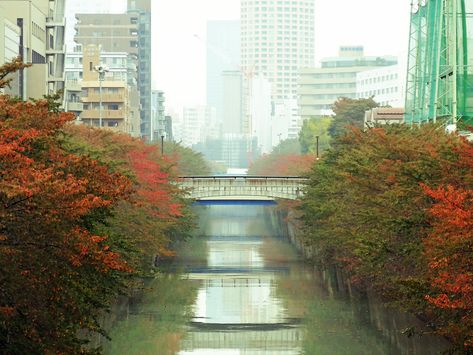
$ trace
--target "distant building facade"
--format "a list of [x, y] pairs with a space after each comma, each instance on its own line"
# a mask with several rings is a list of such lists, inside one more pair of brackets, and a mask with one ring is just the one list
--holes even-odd
[[165, 100], [164, 91], [154, 90], [152, 92], [152, 111], [151, 128], [152, 126], [150, 140], [151, 141], [162, 139], [159, 137], [164, 136], [166, 139], [165, 118]]
[[215, 108], [210, 106], [197, 106], [193, 107], [184, 107], [183, 112], [182, 142], [186, 146], [191, 147], [196, 144], [203, 143], [209, 139], [217, 139], [219, 136], [219, 132]]
[[404, 67], [399, 64], [395, 65], [387, 66], [361, 72], [357, 74], [356, 84], [357, 92], [357, 98], [366, 98], [373, 97], [376, 102], [381, 106], [404, 107], [405, 101], [405, 91], [406, 71]]
[[397, 58], [392, 56], [376, 57], [364, 56], [363, 46], [346, 46], [340, 48], [338, 57], [322, 59], [320, 68], [305, 68], [300, 71], [299, 86], [298, 103], [300, 115], [303, 120], [330, 114], [332, 114], [332, 104], [340, 97], [357, 98], [357, 77], [358, 73], [378, 67], [385, 67], [397, 64]]
[[212, 106], [216, 108], [217, 120], [224, 120], [224, 115], [228, 113], [223, 106], [230, 100], [235, 100], [238, 98], [227, 96], [232, 93], [224, 93], [224, 83], [225, 77], [223, 73], [227, 71], [235, 71], [239, 69], [240, 63], [240, 21], [207, 21], [207, 27], [206, 50], [206, 74], [206, 83], [207, 105]]

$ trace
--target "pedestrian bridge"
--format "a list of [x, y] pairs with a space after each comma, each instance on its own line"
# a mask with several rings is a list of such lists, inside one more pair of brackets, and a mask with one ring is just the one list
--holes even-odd
[[281, 177], [257, 176], [233, 176], [224, 175], [220, 176], [188, 176], [180, 178], [180, 187], [184, 189], [189, 193], [188, 197], [195, 200], [264, 200], [285, 199], [294, 200], [302, 196], [307, 179], [300, 177], [283, 176]]

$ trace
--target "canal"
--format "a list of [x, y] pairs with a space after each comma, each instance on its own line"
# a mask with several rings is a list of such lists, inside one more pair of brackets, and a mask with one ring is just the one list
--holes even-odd
[[421, 325], [407, 315], [385, 308], [372, 298], [358, 293], [336, 272], [321, 272], [306, 264], [288, 241], [285, 223], [273, 205], [246, 204], [242, 205], [212, 205], [196, 207], [201, 222], [196, 237], [179, 248], [179, 256], [171, 271], [165, 272], [148, 282], [142, 295], [130, 303], [110, 330], [112, 341], [104, 344], [105, 354], [222, 354], [259, 354], [287, 355], [298, 354], [438, 354], [448, 345], [441, 339], [426, 336], [409, 338], [401, 333], [404, 328]]

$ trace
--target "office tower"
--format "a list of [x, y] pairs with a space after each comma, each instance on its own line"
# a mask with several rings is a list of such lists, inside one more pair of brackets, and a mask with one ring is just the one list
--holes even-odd
[[314, 66], [314, 0], [267, 0], [263, 1], [257, 0], [241, 0], [241, 62], [243, 72], [247, 75], [263, 74], [272, 84], [272, 100], [281, 100], [295, 98], [297, 94], [297, 79], [301, 68]]
[[64, 10], [65, 0], [10, 0], [0, 2], [0, 21], [2, 41], [0, 41], [1, 53], [3, 53], [2, 61], [8, 61], [14, 52], [22, 57], [24, 62], [33, 63], [32, 67], [20, 71], [15, 79], [11, 90], [7, 90], [10, 94], [18, 96], [24, 99], [33, 98], [42, 98], [43, 95], [56, 93], [64, 88], [64, 35], [65, 29]]
[[339, 57], [326, 58], [322, 59], [320, 68], [307, 68], [301, 69], [299, 83], [299, 91], [298, 100], [300, 115], [303, 120], [332, 114], [332, 104], [340, 97], [357, 98], [357, 90], [356, 86], [358, 73], [379, 67], [391, 66], [397, 64], [397, 58], [392, 56], [385, 56], [381, 57], [373, 56], [364, 56], [364, 51], [362, 46], [340, 46]]
[[206, 46], [207, 60], [206, 64], [207, 70], [206, 84], [207, 104], [216, 108], [217, 118], [220, 122], [224, 117], [228, 113], [223, 106], [225, 101], [230, 100], [236, 100], [236, 98], [229, 98], [224, 96], [224, 82], [225, 78], [222, 76], [225, 71], [236, 71], [240, 69], [240, 21], [207, 21], [207, 33]]

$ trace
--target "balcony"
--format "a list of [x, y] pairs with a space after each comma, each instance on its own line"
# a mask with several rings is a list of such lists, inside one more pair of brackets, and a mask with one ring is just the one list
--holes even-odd
[[83, 110], [83, 103], [79, 102], [67, 102], [66, 104], [68, 113], [69, 112], [82, 112]]
[[[125, 110], [102, 110], [102, 119], [125, 119], [126, 117]], [[84, 110], [81, 115], [81, 119], [99, 119], [100, 114], [100, 110]]]
[[63, 46], [58, 47], [60, 48], [47, 48], [45, 52], [47, 56], [48, 55], [63, 54], [65, 53], [65, 47]]
[[[105, 103], [109, 102], [114, 103], [125, 102], [125, 96], [122, 94], [104, 94], [106, 93], [102, 94], [102, 102]], [[85, 102], [92, 102], [96, 103], [100, 102], [100, 94], [97, 94], [93, 93], [95, 94], [90, 94], [86, 96], [82, 97], [82, 101]]]
[[46, 26], [47, 28], [60, 27], [64, 27], [65, 25], [65, 18], [63, 17], [56, 16], [46, 17]]

